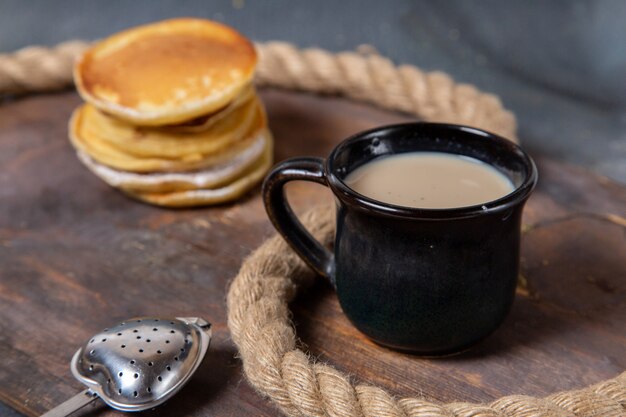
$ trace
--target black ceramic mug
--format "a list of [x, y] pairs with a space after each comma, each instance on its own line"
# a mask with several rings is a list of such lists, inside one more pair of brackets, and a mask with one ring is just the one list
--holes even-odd
[[[537, 170], [531, 158], [517, 145], [493, 134], [470, 127], [431, 123], [408, 123], [377, 128], [352, 136], [338, 145], [326, 160], [318, 158], [297, 158], [284, 161], [275, 167], [265, 180], [263, 187], [264, 204], [272, 223], [304, 261], [333, 284], [343, 311], [357, 328], [377, 343], [401, 350], [430, 355], [448, 354], [465, 349], [494, 331], [507, 315], [513, 301], [518, 274], [522, 208], [537, 182]], [[500, 199], [473, 206], [445, 209], [423, 209], [398, 206], [371, 199], [353, 190], [343, 181], [352, 171], [376, 158], [416, 151], [441, 152], [472, 157], [489, 164], [510, 179], [515, 190]], [[308, 233], [294, 215], [285, 198], [284, 185], [293, 180], [311, 181], [328, 186], [336, 197], [337, 206], [334, 254], [327, 250]]]

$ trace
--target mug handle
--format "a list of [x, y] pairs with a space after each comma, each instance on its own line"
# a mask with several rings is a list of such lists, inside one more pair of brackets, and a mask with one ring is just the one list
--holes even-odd
[[324, 159], [320, 158], [304, 157], [289, 159], [275, 166], [265, 179], [262, 188], [263, 199], [266, 211], [271, 221], [276, 229], [299, 256], [316, 272], [324, 277], [334, 286], [333, 272], [334, 266], [334, 255], [322, 245], [308, 232], [297, 218], [287, 201], [284, 190], [285, 183], [296, 180], [308, 181], [328, 186], [324, 166]]

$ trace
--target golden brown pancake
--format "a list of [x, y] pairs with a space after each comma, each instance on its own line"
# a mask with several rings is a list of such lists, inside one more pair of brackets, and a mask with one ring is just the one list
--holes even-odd
[[[259, 131], [267, 126], [266, 117], [261, 103], [255, 98], [249, 104], [241, 107], [242, 112], [236, 110], [230, 115], [217, 123], [208, 130], [196, 133], [166, 132], [152, 129], [137, 133], [134, 126], [126, 124], [122, 126], [98, 112], [89, 113], [93, 107], [83, 106], [75, 111], [70, 121], [69, 129], [71, 142], [79, 150], [85, 153], [98, 162], [118, 170], [137, 172], [163, 172], [195, 170], [214, 165], [229, 159], [251, 145], [252, 141]], [[85, 117], [85, 109], [91, 117]]]
[[260, 104], [257, 99], [253, 99], [217, 122], [208, 129], [195, 133], [166, 131], [159, 129], [140, 127], [123, 122], [106, 115], [90, 105], [84, 105], [78, 111], [76, 130], [78, 135], [86, 142], [97, 141], [102, 141], [126, 153], [139, 157], [180, 158], [192, 154], [208, 154], [216, 152], [228, 145], [241, 139], [250, 129], [260, 116]]
[[182, 123], [159, 126], [158, 128], [166, 132], [176, 132], [195, 133], [204, 131], [210, 128], [216, 123], [224, 118], [250, 100], [256, 95], [256, 89], [251, 85], [249, 85], [236, 97], [224, 107], [211, 114], [201, 116], [191, 120]]
[[74, 67], [74, 77], [78, 90], [84, 99], [98, 108], [137, 125], [160, 125], [181, 123], [215, 111], [227, 105], [251, 82], [257, 59], [254, 44], [230, 27], [208, 20], [189, 18], [181, 18], [163, 21], [134, 28], [116, 34], [98, 43], [85, 52]]
[[248, 169], [243, 175], [232, 182], [219, 188], [190, 190], [165, 193], [138, 193], [133, 191], [121, 189], [127, 194], [136, 199], [152, 204], [167, 207], [187, 207], [212, 205], [224, 203], [232, 201], [240, 197], [249, 191], [262, 180], [264, 176], [271, 166], [273, 160], [272, 156], [273, 150], [270, 145], [256, 164]]
[[79, 159], [97, 176], [113, 187], [123, 188], [132, 192], [145, 193], [161, 193], [206, 188], [217, 188], [233, 181], [244, 174], [252, 165], [257, 163], [268, 147], [272, 147], [271, 136], [266, 128], [261, 130], [251, 146], [238, 153], [228, 160], [197, 171], [187, 172], [147, 173], [138, 173], [116, 170], [100, 164], [83, 152], [77, 151]]

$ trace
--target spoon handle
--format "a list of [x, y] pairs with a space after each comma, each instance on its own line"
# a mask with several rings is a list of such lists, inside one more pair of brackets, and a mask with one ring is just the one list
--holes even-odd
[[42, 415], [41, 417], [64, 417], [68, 416], [83, 407], [87, 405], [99, 397], [92, 391], [90, 389], [86, 389], [49, 411]]

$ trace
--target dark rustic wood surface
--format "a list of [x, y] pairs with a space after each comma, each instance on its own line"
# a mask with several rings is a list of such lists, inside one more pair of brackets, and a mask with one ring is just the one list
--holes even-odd
[[[265, 215], [257, 189], [237, 204], [196, 210], [165, 210], [137, 203], [105, 185], [79, 164], [66, 138], [66, 123], [79, 98], [73, 93], [25, 98], [0, 107], [0, 401], [7, 415], [10, 409], [27, 416], [39, 415], [83, 389], [71, 376], [68, 364], [73, 353], [89, 336], [117, 321], [137, 315], [202, 316], [214, 323], [214, 339], [207, 359], [187, 387], [167, 404], [146, 414], [154, 416], [208, 416], [277, 415], [277, 411], [246, 384], [226, 326], [225, 293], [243, 258], [273, 231]], [[558, 390], [578, 388], [614, 376], [626, 369], [626, 189], [608, 180], [537, 156], [541, 175], [539, 187], [527, 205], [522, 250], [522, 273], [527, 284], [520, 289], [511, 315], [496, 333], [465, 354], [442, 359], [424, 359], [384, 349], [363, 338], [345, 319], [331, 290], [321, 282], [304, 292], [293, 305], [298, 334], [313, 356], [331, 363], [360, 380], [382, 385], [398, 396], [414, 395], [444, 401], [488, 401], [507, 394], [545, 395]], [[276, 141], [276, 160], [299, 155], [325, 155], [342, 137], [377, 124], [400, 121], [406, 118], [347, 101], [283, 92], [263, 91]], [[330, 198], [327, 190], [312, 184], [293, 184], [288, 191], [298, 212]], [[77, 415], [111, 416], [120, 414], [96, 405]]]

